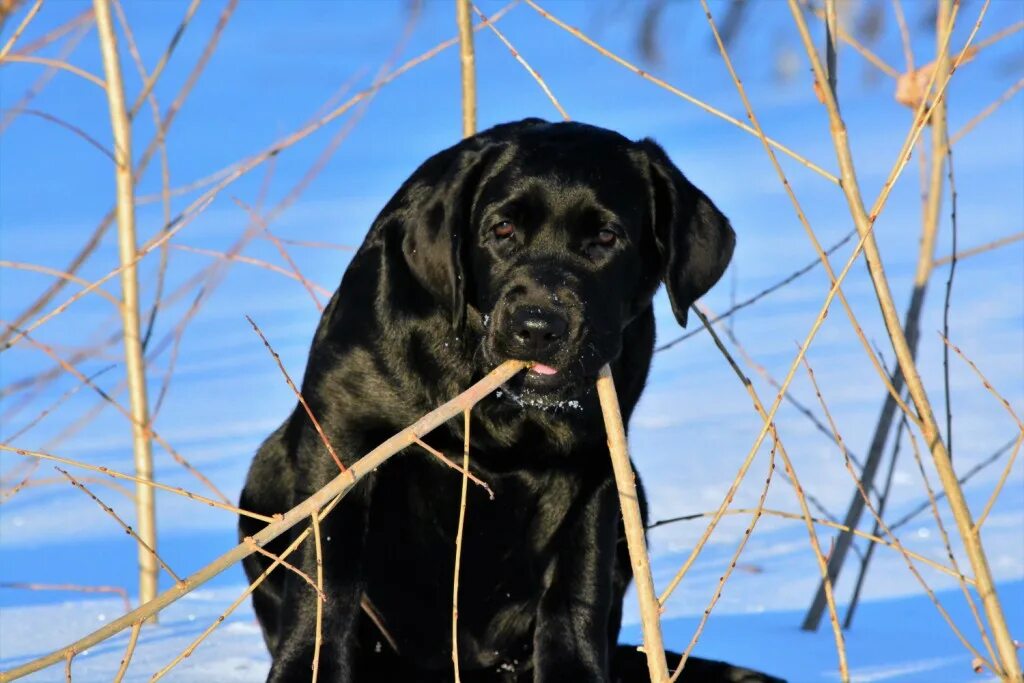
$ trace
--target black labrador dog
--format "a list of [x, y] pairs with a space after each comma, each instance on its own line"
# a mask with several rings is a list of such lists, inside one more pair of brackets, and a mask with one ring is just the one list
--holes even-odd
[[[727, 220], [650, 139], [633, 142], [616, 133], [588, 125], [530, 119], [493, 127], [433, 156], [415, 171], [378, 216], [319, 321], [301, 391], [341, 459], [348, 464], [510, 358], [536, 362], [474, 408], [471, 426], [471, 469], [491, 486], [496, 498], [471, 485], [467, 502], [459, 594], [458, 645], [462, 681], [571, 683], [649, 680], [642, 654], [617, 643], [623, 599], [631, 573], [594, 379], [601, 367], [610, 362], [626, 421], [640, 396], [651, 361], [655, 331], [651, 297], [664, 281], [677, 319], [685, 325], [688, 307], [720, 278], [731, 257], [735, 236]], [[371, 474], [322, 522], [325, 605], [318, 680], [328, 682], [453, 681], [451, 622], [453, 569], [461, 477], [415, 445]], [[304, 410], [300, 406], [259, 448], [241, 495], [241, 507], [269, 515], [287, 510], [339, 474]], [[253, 593], [253, 603], [273, 660], [269, 681], [309, 681], [315, 636], [315, 595], [296, 573], [278, 569]], [[690, 659], [685, 680], [769, 680], [720, 663]], [[441, 452], [459, 454], [464, 444], [460, 418], [437, 430], [425, 440]], [[315, 544], [307, 541], [293, 556], [308, 576], [316, 575]], [[250, 580], [265, 570], [271, 561], [257, 553], [244, 561]], [[240, 535], [254, 535], [261, 523], [242, 517]], [[267, 548], [279, 554], [295, 536], [286, 534]]]

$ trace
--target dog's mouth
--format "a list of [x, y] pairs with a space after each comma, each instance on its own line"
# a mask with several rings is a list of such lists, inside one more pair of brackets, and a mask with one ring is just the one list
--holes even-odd
[[[604, 363], [595, 344], [569, 343], [556, 348], [545, 349], [536, 357], [530, 358], [530, 350], [509, 348], [515, 346], [489, 329], [479, 348], [483, 372], [512, 359], [528, 362], [527, 367], [508, 380], [494, 395], [503, 402], [521, 407], [557, 411], [582, 409], [582, 401], [594, 387], [598, 370]], [[577, 339], [583, 335], [577, 333], [572, 336]]]
[[586, 381], [574, 374], [547, 364], [537, 362], [511, 378], [495, 392], [495, 397], [525, 408], [534, 408], [551, 411], [572, 410], [582, 410], [581, 399], [586, 392]]

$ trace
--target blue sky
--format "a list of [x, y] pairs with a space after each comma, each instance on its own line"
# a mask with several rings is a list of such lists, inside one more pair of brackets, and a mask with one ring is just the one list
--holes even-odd
[[[364, 88], [392, 53], [408, 19], [404, 2], [242, 2], [168, 137], [172, 185], [186, 185], [263, 149], [308, 121], [346, 82]], [[732, 272], [704, 301], [715, 312], [729, 307], [731, 281], [742, 300], [815, 258], [758, 139], [635, 76], [521, 5], [498, 26], [550, 86], [572, 118], [661, 141], [678, 165], [731, 218], [739, 239]], [[293, 376], [300, 376], [318, 312], [299, 283], [247, 264], [234, 264], [189, 327], [156, 429], [233, 498], [257, 444], [286, 414], [294, 399], [243, 316], [248, 313], [261, 325]], [[761, 426], [744, 391], [707, 338], [702, 334], [658, 356], [630, 435], [633, 455], [658, 519], [715, 507]], [[457, 49], [450, 49], [380, 90], [317, 180], [271, 226], [279, 237], [357, 245], [376, 212], [422, 159], [459, 138], [460, 120]], [[22, 114], [0, 138], [0, 258], [63, 268], [111, 205], [114, 173], [104, 155], [48, 121]], [[133, 585], [132, 544], [91, 501], [64, 484], [27, 488], [0, 508], [0, 580]], [[809, 70], [783, 2], [763, 0], [754, 4], [731, 54], [767, 133], [834, 172], [836, 167], [825, 112], [810, 90]], [[987, 374], [1013, 406], [1024, 407], [1024, 247], [1019, 243], [960, 263], [953, 300], [951, 337]], [[1024, 223], [1024, 105], [1019, 97], [1005, 105], [954, 148], [960, 245], [972, 246], [1019, 231]], [[864, 196], [873, 200], [899, 150], [911, 113], [892, 99], [893, 83], [845, 46], [840, 51], [840, 94]], [[817, 571], [801, 524], [765, 518], [743, 557], [758, 570], [734, 576], [718, 609], [724, 612], [802, 610], [809, 600]], [[830, 315], [808, 355], [845, 439], [854, 453], [864, 454], [884, 392], [840, 308]], [[740, 119], [744, 112], [696, 2], [668, 2], [659, 34], [664, 61], [643, 68]], [[828, 280], [817, 270], [737, 316], [734, 332], [753, 356], [779, 378], [784, 374], [827, 292]], [[129, 471], [130, 435], [126, 420], [109, 408], [70, 437], [54, 440], [98, 403], [97, 396], [82, 390], [15, 443]], [[480, 127], [527, 116], [558, 117], [554, 107], [501, 43], [487, 30], [477, 33]], [[234, 518], [160, 493], [157, 517], [167, 560], [180, 571], [193, 571], [233, 543]], [[956, 357], [951, 364], [956, 464], [965, 471], [1015, 434], [1013, 422]], [[779, 427], [804, 484], [837, 515], [854, 491], [834, 445], [786, 405], [778, 412]], [[917, 165], [911, 162], [875, 229], [898, 307], [908, 299], [920, 228]], [[950, 88], [950, 128], [955, 131], [1020, 77], [1024, 44], [1019, 32], [963, 67]], [[247, 217], [231, 198], [254, 204], [267, 175], [266, 164], [234, 183], [172, 242], [223, 252], [246, 229]], [[984, 531], [995, 573], [1005, 581], [1024, 578], [1024, 470], [1019, 462]], [[637, 62], [638, 3], [550, 1], [545, 7], [626, 58]], [[70, 120], [108, 146], [111, 142], [103, 92], [81, 79], [60, 73], [30, 106]], [[839, 188], [783, 156], [787, 174], [821, 242], [830, 245], [853, 227]], [[117, 322], [109, 303], [91, 295], [35, 334], [65, 356], [107, 338]], [[668, 609], [674, 615], [700, 613], [746, 521], [727, 520]], [[152, 68], [185, 10], [184, 3], [135, 1], [125, 7], [147, 67]], [[203, 2], [155, 92], [166, 110], [201, 52], [224, 4]], [[266, 206], [285, 197], [335, 133], [353, 119], [350, 113], [279, 155], [273, 166]], [[944, 269], [933, 280], [924, 316], [920, 364], [932, 400], [941, 405], [941, 301]], [[704, 527], [689, 521], [651, 534], [657, 583], [664, 585]], [[454, 11], [448, 3], [429, 2], [401, 52], [399, 63], [454, 35]], [[0, 401], [1, 434], [10, 435], [77, 382], [65, 376], [43, 391]], [[843, 288], [867, 333], [892, 358], [865, 268], [857, 263]], [[865, 593], [875, 600], [919, 592], [898, 554], [880, 550]], [[50, 283], [46, 276], [0, 268], [0, 319], [11, 320]], [[350, 254], [292, 246], [289, 250], [309, 280], [333, 290]], [[0, 107], [11, 108], [44, 70], [37, 65], [11, 64], [0, 67]], [[0, 355], [0, 378], [5, 385], [51, 366], [39, 351], [20, 346]], [[916, 465], [906, 456], [898, 467], [891, 509], [896, 516], [923, 497]], [[89, 6], [87, 2], [48, 2], [22, 39], [24, 44]], [[932, 520], [924, 515], [906, 530], [906, 544], [932, 557], [945, 558]], [[168, 281], [170, 291], [211, 262], [208, 256], [172, 249]], [[978, 38], [1024, 19], [1024, 3], [994, 0]], [[116, 264], [116, 244], [110, 234], [80, 274], [91, 281]], [[888, 4], [886, 27], [874, 50], [901, 69], [902, 51]], [[70, 60], [95, 74], [103, 71], [94, 32], [88, 33]], [[933, 36], [919, 29], [923, 4], [908, 3], [919, 63], [935, 52]], [[189, 308], [195, 289], [159, 316], [154, 339], [161, 340]], [[740, 506], [756, 502], [767, 461], [764, 448], [737, 500]], [[201, 488], [157, 448], [157, 476], [169, 483]], [[998, 476], [1000, 465], [972, 480], [967, 497], [979, 511]], [[139, 208], [140, 234], [146, 239], [161, 228], [161, 207], [149, 203]], [[0, 605], [64, 600], [67, 596], [0, 590]], [[952, 43], [962, 45], [982, 3], [965, 2]], [[656, 301], [660, 340], [679, 333], [663, 294]], [[771, 507], [796, 510], [791, 490], [778, 476], [768, 500]], [[119, 345], [79, 366], [87, 375], [119, 362]], [[272, 244], [257, 238], [242, 253], [284, 265]], [[136, 157], [153, 134], [149, 110], [143, 109], [136, 121]], [[148, 259], [141, 276], [145, 302], [152, 301], [156, 259]], [[142, 196], [160, 191], [159, 170], [155, 163], [139, 185]], [[793, 383], [793, 394], [816, 408], [813, 392], [802, 372]], [[169, 360], [166, 352], [150, 367], [150, 382], [159, 387]], [[776, 77], [777, 62], [793, 59], [799, 64], [792, 81]], [[948, 191], [938, 255], [950, 250]], [[96, 381], [114, 391], [124, 370], [118, 364]], [[104, 488], [102, 496], [130, 519], [128, 500]], [[140, 85], [131, 62], [124, 60], [130, 100]], [[775, 397], [770, 385], [754, 380], [764, 402]], [[837, 271], [851, 251], [848, 244], [832, 258]], [[195, 192], [174, 199], [175, 213], [197, 196]], [[954, 585], [933, 571], [925, 577], [939, 587]], [[837, 591], [845, 597], [852, 588], [848, 570]], [[4, 453], [0, 462], [7, 472], [18, 460]], [[235, 570], [220, 585], [242, 582]], [[56, 475], [44, 464], [37, 477]]]

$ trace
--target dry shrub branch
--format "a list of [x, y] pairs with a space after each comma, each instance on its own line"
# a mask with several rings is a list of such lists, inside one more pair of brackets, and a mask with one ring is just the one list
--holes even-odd
[[[0, 681], [14, 680], [63, 660], [70, 653], [80, 652], [157, 613], [171, 603], [205, 583], [245, 557], [255, 552], [255, 546], [262, 547], [311, 515], [323, 510], [325, 514], [352, 489], [361, 478], [432, 430], [471, 407], [525, 367], [524, 362], [507, 361], [466, 391], [429, 413], [364, 456], [325, 486], [269, 524], [247, 541], [240, 544], [182, 581], [131, 612], [67, 646], [0, 674]], [[310, 532], [309, 528], [298, 536], [288, 550], [275, 560], [265, 575], [278, 565]], [[157, 677], [169, 670], [169, 665]], [[250, 586], [243, 599], [254, 587]]]
[[[824, 89], [826, 106], [832, 126], [831, 131], [843, 179], [842, 189], [847, 199], [852, 217], [865, 245], [865, 256], [890, 340], [920, 420], [920, 425], [949, 500], [976, 579], [1000, 658], [996, 671], [1013, 680], [1021, 677], [1021, 670], [1015, 647], [994, 584], [980, 536], [975, 530], [971, 514], [955, 474], [904, 330], [900, 323], [879, 251], [872, 232], [880, 207], [874, 208], [869, 213], [861, 197], [845, 124], [840, 114], [837, 101]], [[818, 54], [814, 47], [801, 9], [794, 0], [788, 1], [817, 80], [822, 83], [827, 79]], [[944, 76], [945, 82], [936, 90], [935, 101], [941, 103], [946, 84], [962, 61], [989, 5], [986, 0], [966, 45]], [[948, 15], [945, 37], [941, 48], [939, 62], [943, 64], [958, 5], [953, 5]], [[915, 118], [911, 132], [919, 132], [929, 118]], [[926, 103], [922, 100], [919, 110]]]
[[[107, 80], [105, 84], [114, 142], [116, 161], [115, 171], [117, 199], [116, 213], [121, 274], [122, 305], [121, 310], [126, 372], [129, 389], [135, 471], [139, 479], [150, 480], [153, 476], [153, 466], [148, 401], [139, 312], [140, 304], [138, 277], [135, 264], [138, 260], [136, 236], [131, 126], [125, 102], [119, 51], [108, 0], [94, 0], [93, 5]], [[140, 601], [145, 602], [153, 598], [157, 591], [157, 568], [155, 502], [152, 487], [138, 486], [135, 496], [139, 546], [138, 556]]]

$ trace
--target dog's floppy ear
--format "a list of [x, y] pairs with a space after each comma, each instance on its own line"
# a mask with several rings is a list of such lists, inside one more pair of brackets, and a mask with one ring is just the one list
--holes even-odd
[[649, 162], [653, 202], [652, 208], [654, 237], [661, 256], [664, 272], [664, 280], [674, 314], [681, 325], [686, 327], [688, 308], [715, 284], [723, 274], [731, 258], [735, 243], [735, 235], [727, 219], [704, 193], [691, 184], [655, 142], [645, 139], [640, 142]]
[[435, 155], [422, 164], [402, 186], [377, 218], [377, 226], [387, 234], [386, 240], [394, 240], [392, 248], [401, 249], [401, 256], [417, 284], [422, 286], [434, 301], [451, 309], [453, 327], [460, 331], [465, 321], [468, 268], [466, 264], [473, 205], [482, 176], [497, 148], [486, 139], [475, 137], [463, 141]]

